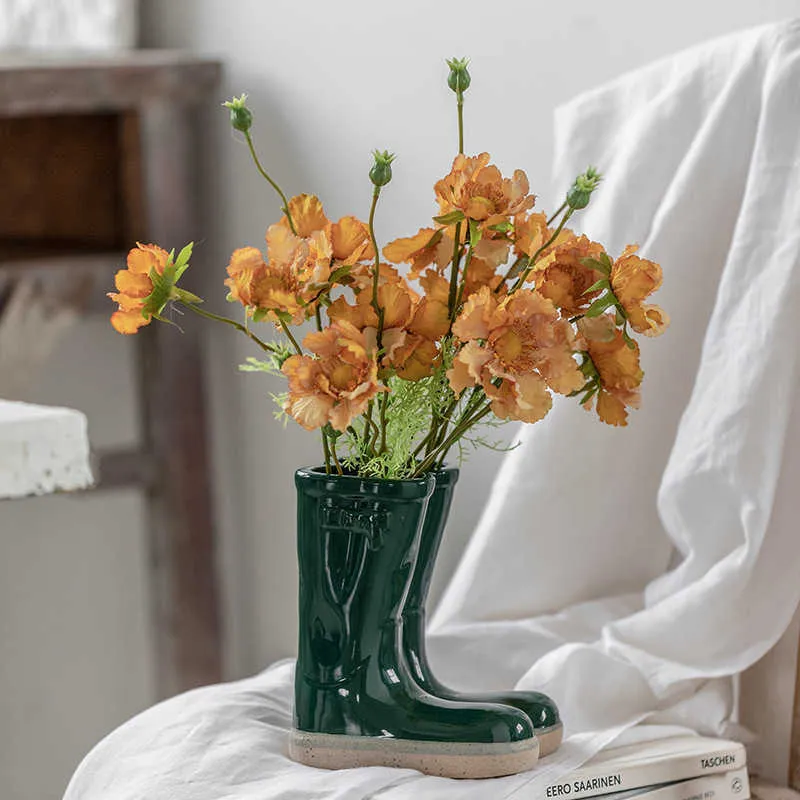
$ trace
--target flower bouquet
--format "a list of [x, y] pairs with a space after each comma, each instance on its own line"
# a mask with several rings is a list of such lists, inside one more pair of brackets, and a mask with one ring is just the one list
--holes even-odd
[[[660, 265], [639, 256], [631, 244], [615, 259], [600, 244], [568, 229], [569, 220], [588, 204], [602, 177], [591, 167], [575, 179], [560, 207], [549, 216], [537, 209], [523, 170], [505, 178], [486, 154], [464, 154], [463, 100], [471, 81], [466, 59], [450, 59], [447, 83], [456, 97], [458, 148], [450, 172], [433, 186], [437, 208], [431, 224], [406, 237], [379, 246], [377, 221], [380, 196], [392, 180], [394, 155], [376, 150], [369, 173], [371, 200], [366, 221], [353, 215], [329, 221], [318, 197], [305, 193], [289, 199], [261, 164], [251, 134], [253, 116], [244, 95], [227, 102], [233, 128], [243, 135], [256, 167], [280, 198], [282, 217], [266, 230], [266, 254], [253, 246], [234, 250], [227, 268], [228, 300], [243, 307], [239, 320], [206, 311], [201, 298], [178, 285], [192, 258], [191, 243], [176, 255], [150, 243], [131, 249], [126, 269], [116, 273], [114, 328], [130, 335], [176, 306], [240, 330], [262, 351], [240, 368], [284, 377], [287, 391], [277, 397], [278, 414], [320, 434], [323, 466], [297, 470], [300, 632], [290, 756], [305, 763], [330, 768], [383, 764], [401, 766], [452, 777], [486, 777], [523, 771], [560, 744], [562, 725], [555, 703], [539, 692], [513, 692], [464, 695], [441, 684], [432, 673], [424, 650], [425, 600], [459, 470], [445, 465], [452, 450], [487, 444], [481, 427], [513, 420], [536, 424], [548, 414], [555, 394], [570, 396], [608, 425], [626, 426], [629, 409], [638, 407], [642, 379], [636, 335], [659, 336], [669, 322], [662, 308], [644, 302], [662, 284]], [[311, 328], [302, 336], [293, 332], [299, 325]]]

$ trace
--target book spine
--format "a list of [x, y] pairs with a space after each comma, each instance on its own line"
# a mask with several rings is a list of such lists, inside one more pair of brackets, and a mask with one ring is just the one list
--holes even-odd
[[583, 769], [563, 780], [549, 785], [542, 794], [542, 800], [577, 800], [654, 785], [672, 783], [702, 776], [727, 772], [745, 767], [746, 755], [743, 745], [730, 750], [700, 755], [687, 755], [674, 758], [661, 758], [627, 767], [612, 769]]
[[639, 793], [632, 793], [630, 800], [666, 800], [750, 800], [750, 788], [747, 768], [740, 768], [723, 773], [711, 774], [650, 789], [644, 789]]

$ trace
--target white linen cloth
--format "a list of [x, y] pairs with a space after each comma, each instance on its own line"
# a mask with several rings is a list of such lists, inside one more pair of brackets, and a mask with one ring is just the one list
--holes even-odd
[[672, 313], [672, 329], [643, 348], [644, 401], [627, 431], [606, 428], [567, 400], [557, 404], [546, 423], [522, 429], [522, 446], [508, 456], [483, 519], [433, 622], [432, 646], [440, 676], [460, 687], [541, 687], [559, 701], [569, 736], [563, 748], [530, 774], [488, 781], [453, 781], [382, 768], [325, 772], [293, 764], [284, 753], [291, 720], [291, 663], [282, 663], [249, 680], [194, 691], [153, 707], [114, 732], [87, 757], [68, 788], [65, 800], [169, 800], [434, 799], [534, 798], [550, 782], [625, 731], [628, 739], [667, 734], [683, 724], [704, 732], [731, 733], [732, 676], [755, 661], [778, 640], [800, 599], [800, 539], [794, 497], [800, 472], [797, 444], [800, 416], [789, 419], [798, 384], [800, 271], [800, 23], [766, 27], [712, 43], [628, 76], [559, 110], [556, 185], [563, 189], [591, 162], [609, 176], [581, 225], [617, 254], [630, 239], [664, 266], [665, 285], [657, 300]]

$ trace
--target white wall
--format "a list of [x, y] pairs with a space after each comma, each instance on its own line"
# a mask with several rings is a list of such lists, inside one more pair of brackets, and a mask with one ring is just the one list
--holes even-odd
[[[444, 85], [446, 55], [470, 55], [474, 81], [466, 103], [467, 150], [490, 150], [505, 170], [523, 166], [547, 205], [552, 111], [559, 103], [626, 70], [725, 32], [798, 14], [799, 0], [676, 0], [660, 4], [629, 0], [581, 0], [568, 4], [507, 1], [503, 3], [339, 0], [292, 2], [253, 0], [143, 0], [143, 37], [148, 46], [183, 47], [222, 58], [228, 72], [219, 99], [247, 90], [257, 117], [256, 137], [266, 162], [288, 192], [319, 192], [330, 216], [368, 212], [370, 149], [386, 147], [398, 152], [394, 181], [384, 194], [377, 225], [382, 240], [413, 231], [431, 215], [433, 181], [447, 171], [455, 148], [454, 98]], [[40, 800], [58, 796], [75, 762], [102, 733], [154, 699], [147, 620], [144, 541], [137, 497], [120, 495], [26, 501], [0, 506], [0, 795], [5, 800]], [[247, 675], [295, 649], [295, 583], [292, 467], [319, 460], [316, 437], [273, 423], [267, 385], [260, 377], [239, 375], [234, 365], [252, 351], [226, 330], [208, 332], [230, 676]], [[96, 443], [117, 444], [133, 439], [128, 347], [100, 321], [82, 324], [64, 343], [31, 397], [39, 401], [72, 403], [88, 411]], [[212, 200], [206, 248], [219, 267], [204, 283], [219, 294], [228, 252], [241, 244], [261, 245], [264, 229], [279, 213], [273, 197], [251, 167], [244, 147], [230, 135], [223, 111], [210, 108], [205, 179]], [[438, 593], [452, 569], [484, 503], [499, 458], [489, 452], [467, 464], [434, 587]], [[785, 647], [782, 665], [794, 657]]]
[[[454, 96], [445, 86], [445, 56], [471, 56], [473, 81], [465, 99], [466, 150], [491, 152], [504, 171], [523, 166], [546, 207], [553, 204], [549, 186], [552, 111], [558, 104], [631, 68], [734, 29], [787, 17], [800, 10], [797, 0], [644, 3], [634, 0], [553, 4], [513, 1], [498, 3], [437, 3], [426, 0], [380, 3], [352, 0], [266, 3], [261, 0], [144, 0], [144, 34], [146, 45], [189, 48], [219, 57], [226, 63], [225, 95], [247, 91], [256, 116], [255, 137], [267, 165], [288, 194], [310, 191], [321, 195], [329, 215], [367, 214], [370, 196], [367, 174], [372, 148], [389, 148], [397, 153], [393, 183], [384, 191], [376, 225], [382, 241], [412, 232], [429, 221], [433, 206], [432, 183], [447, 172], [456, 147]], [[271, 422], [266, 383], [258, 376], [234, 376], [231, 363], [215, 365], [221, 386], [215, 387], [220, 410], [233, 405], [241, 416], [221, 413], [227, 447], [247, 473], [228, 472], [224, 491], [236, 494], [242, 529], [224, 531], [238, 555], [236, 613], [239, 619], [231, 653], [233, 670], [247, 671], [293, 651], [295, 644], [293, 595], [295, 587], [291, 466], [319, 459], [317, 440], [294, 427], [284, 430]], [[230, 134], [222, 111], [214, 120], [219, 174], [214, 180], [216, 230], [207, 245], [217, 253], [219, 283], [231, 248], [245, 244], [262, 245], [264, 229], [279, 214], [277, 200], [251, 167], [245, 147]], [[499, 460], [494, 453], [481, 453], [465, 469], [435, 588], [439, 592], [479, 514]], [[251, 350], [246, 342], [232, 342], [227, 331], [214, 331], [241, 359]]]

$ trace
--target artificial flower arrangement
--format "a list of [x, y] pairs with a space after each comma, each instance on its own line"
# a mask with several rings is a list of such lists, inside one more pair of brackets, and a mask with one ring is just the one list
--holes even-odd
[[[375, 217], [381, 193], [392, 179], [393, 154], [376, 151], [369, 174], [373, 197], [366, 222], [354, 215], [331, 222], [316, 195], [302, 194], [289, 199], [260, 163], [251, 135], [253, 116], [243, 95], [226, 103], [233, 128], [243, 134], [257, 168], [279, 196], [283, 216], [266, 230], [266, 255], [254, 246], [234, 250], [227, 268], [228, 300], [243, 307], [241, 322], [206, 312], [200, 298], [177, 285], [192, 256], [190, 243], [177, 256], [154, 244], [139, 245], [128, 254], [127, 268], [116, 273], [117, 292], [109, 295], [120, 306], [110, 320], [119, 333], [131, 334], [163, 315], [170, 302], [239, 329], [264, 351], [263, 359], [250, 358], [243, 369], [283, 375], [289, 390], [277, 398], [281, 412], [308, 430], [320, 429], [326, 470], [382, 478], [416, 477], [444, 463], [453, 446], [482, 443], [474, 428], [485, 421], [539, 422], [551, 409], [553, 393], [571, 396], [609, 425], [626, 426], [629, 408], [638, 407], [643, 376], [635, 334], [658, 336], [669, 322], [663, 309], [644, 302], [663, 282], [660, 265], [639, 256], [633, 244], [613, 259], [602, 245], [566, 227], [575, 212], [587, 206], [602, 177], [592, 167], [577, 177], [561, 206], [550, 216], [538, 210], [522, 169], [505, 178], [485, 152], [471, 157], [464, 154], [463, 100], [470, 83], [466, 60], [452, 59], [448, 81], [457, 98], [459, 151], [449, 172], [433, 186], [438, 209], [429, 226], [379, 247]], [[254, 330], [263, 325], [275, 326], [284, 338], [267, 342]], [[316, 328], [300, 339], [291, 329], [309, 322]]]
[[[523, 170], [505, 178], [486, 154], [464, 154], [463, 101], [471, 82], [465, 59], [451, 59], [448, 82], [457, 99], [458, 151], [449, 173], [434, 185], [438, 213], [413, 235], [379, 246], [375, 223], [379, 199], [392, 178], [393, 155], [375, 151], [371, 168], [372, 200], [366, 222], [353, 215], [329, 221], [317, 196], [302, 194], [288, 199], [260, 162], [251, 135], [253, 117], [244, 95], [227, 102], [233, 128], [242, 133], [257, 168], [280, 198], [283, 216], [266, 230], [266, 255], [254, 246], [234, 250], [227, 268], [228, 300], [243, 307], [240, 321], [209, 312], [199, 297], [178, 285], [193, 253], [191, 243], [177, 254], [148, 243], [129, 252], [127, 269], [117, 272], [113, 327], [129, 335], [163, 315], [170, 304], [236, 328], [262, 349], [262, 358], [250, 358], [242, 369], [280, 375], [288, 382], [276, 413], [320, 434], [325, 466], [296, 470], [299, 585], [299, 637], [293, 722], [287, 751], [294, 760], [317, 767], [396, 766], [446, 777], [492, 777], [526, 771], [561, 744], [564, 723], [552, 698], [535, 691], [463, 693], [438, 681], [426, 656], [425, 607], [433, 570], [459, 471], [444, 463], [454, 446], [489, 444], [476, 428], [512, 420], [534, 423], [548, 415], [555, 393], [572, 397], [608, 425], [627, 425], [628, 409], [638, 407], [642, 379], [636, 335], [657, 336], [669, 324], [664, 310], [645, 301], [662, 284], [661, 268], [629, 246], [615, 259], [601, 245], [566, 227], [575, 213], [587, 206], [602, 177], [593, 167], [579, 175], [552, 216], [537, 210]], [[264, 325], [278, 329], [278, 338], [267, 340], [257, 331]], [[298, 326], [312, 327], [304, 336], [292, 332]]]

